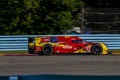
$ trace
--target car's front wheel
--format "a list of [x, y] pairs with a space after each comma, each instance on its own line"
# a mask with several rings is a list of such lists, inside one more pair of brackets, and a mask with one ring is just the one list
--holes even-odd
[[91, 50], [92, 54], [97, 55], [98, 55], [102, 54], [103, 50], [102, 46], [98, 43], [94, 44], [93, 43]]

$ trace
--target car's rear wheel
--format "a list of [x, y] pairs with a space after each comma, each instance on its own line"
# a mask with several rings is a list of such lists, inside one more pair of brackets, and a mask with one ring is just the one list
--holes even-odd
[[53, 53], [54, 52], [53, 47], [51, 44], [45, 44], [43, 47], [42, 51], [44, 55], [49, 55]]
[[97, 55], [98, 55], [102, 54], [103, 50], [102, 46], [98, 43], [94, 44], [93, 43], [91, 50], [92, 54]]

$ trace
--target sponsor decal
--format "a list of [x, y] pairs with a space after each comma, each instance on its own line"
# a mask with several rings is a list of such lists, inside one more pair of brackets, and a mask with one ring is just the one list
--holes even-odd
[[72, 46], [63, 46], [64, 49], [72, 49]]

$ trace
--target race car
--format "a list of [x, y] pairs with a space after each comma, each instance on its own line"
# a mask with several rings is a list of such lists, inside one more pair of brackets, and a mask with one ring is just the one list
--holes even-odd
[[75, 53], [79, 54], [83, 54], [85, 53], [97, 55], [106, 54], [111, 54], [111, 52], [109, 52], [109, 50], [106, 44], [105, 43], [97, 42], [99, 43], [93, 42], [89, 42], [82, 39], [77, 36], [37, 36], [35, 37], [28, 37], [28, 53], [32, 54], [47, 55], [56, 54], [54, 53], [63, 54], [68, 54], [70, 53], [75, 54]]

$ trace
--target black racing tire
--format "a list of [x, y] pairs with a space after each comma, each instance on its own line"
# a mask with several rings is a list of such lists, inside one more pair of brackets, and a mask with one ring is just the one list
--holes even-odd
[[45, 44], [43, 47], [42, 51], [44, 55], [48, 55], [53, 54], [54, 50], [53, 51], [53, 46], [50, 44]]
[[97, 55], [98, 55], [102, 54], [103, 50], [102, 46], [98, 43], [94, 44], [93, 43], [91, 50], [92, 54]]

